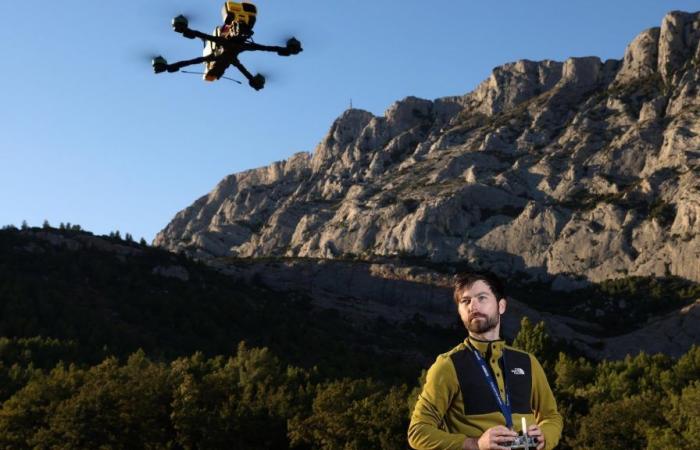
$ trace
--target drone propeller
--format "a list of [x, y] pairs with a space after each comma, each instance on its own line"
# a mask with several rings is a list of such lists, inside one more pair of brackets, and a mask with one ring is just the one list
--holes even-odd
[[171, 10], [170, 15], [165, 15], [166, 21], [169, 16], [172, 25], [172, 20], [176, 17], [183, 17], [187, 22], [191, 28], [198, 29], [202, 27], [209, 27], [209, 22], [208, 17], [203, 17], [201, 11], [198, 11], [187, 8], [183, 9]]
[[274, 85], [278, 86], [278, 87], [284, 83], [284, 77], [280, 76], [280, 71], [272, 69], [269, 67], [263, 66], [256, 72], [264, 77], [266, 81], [265, 85], [267, 86], [271, 83]]
[[140, 49], [133, 49], [127, 52], [125, 56], [125, 61], [131, 66], [135, 68], [140, 71], [144, 70], [148, 66], [152, 66], [154, 60], [160, 56], [162, 56], [157, 52]]
[[[299, 33], [291, 33], [284, 31], [286, 32], [281, 32], [273, 34], [270, 40], [271, 45], [278, 45], [283, 46], [291, 39], [295, 39], [299, 40]], [[263, 39], [267, 41], [268, 39]]]
[[190, 11], [182, 11], [175, 15], [178, 16], [182, 16], [186, 18], [190, 23], [196, 23], [198, 22], [200, 18], [197, 14]]
[[154, 59], [160, 55], [159, 53], [151, 51], [140, 50], [132, 52], [130, 59], [135, 61], [139, 63], [150, 63]]
[[314, 54], [320, 49], [327, 47], [325, 43], [330, 42], [332, 33], [324, 29], [322, 24], [316, 22], [312, 23], [302, 19], [291, 26], [286, 22], [280, 22], [266, 23], [264, 27], [258, 24], [259, 29], [256, 33], [256, 38], [262, 42], [268, 42], [272, 45], [284, 45], [289, 39], [294, 37], [302, 42], [302, 47], [314, 48]]
[[[142, 14], [149, 18], [148, 21], [157, 27], [162, 26], [168, 27], [172, 18], [181, 15], [187, 19], [190, 25], [197, 27], [208, 24], [210, 19], [209, 14], [200, 8], [193, 6], [191, 0], [155, 0], [157, 1], [139, 2], [142, 9]], [[212, 10], [212, 18], [216, 14], [216, 10]]]

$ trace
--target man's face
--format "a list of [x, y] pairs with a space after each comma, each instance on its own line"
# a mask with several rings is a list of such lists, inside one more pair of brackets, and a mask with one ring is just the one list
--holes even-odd
[[496, 328], [500, 322], [500, 316], [505, 310], [505, 302], [500, 302], [495, 296], [488, 285], [483, 280], [477, 280], [470, 286], [464, 289], [459, 298], [458, 311], [461, 319], [465, 326], [471, 333], [482, 334]]

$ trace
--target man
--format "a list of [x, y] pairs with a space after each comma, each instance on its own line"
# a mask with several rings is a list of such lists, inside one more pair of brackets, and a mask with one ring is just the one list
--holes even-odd
[[454, 299], [461, 319], [468, 331], [468, 338], [449, 352], [439, 355], [427, 374], [426, 382], [415, 406], [408, 431], [409, 445], [418, 450], [436, 449], [459, 450], [505, 450], [522, 429], [522, 417], [527, 421], [527, 435], [537, 439], [537, 450], [554, 448], [560, 439], [563, 423], [542, 367], [534, 356], [506, 345], [500, 337], [500, 317], [506, 310], [506, 300], [502, 282], [492, 273], [459, 273], [454, 279]]

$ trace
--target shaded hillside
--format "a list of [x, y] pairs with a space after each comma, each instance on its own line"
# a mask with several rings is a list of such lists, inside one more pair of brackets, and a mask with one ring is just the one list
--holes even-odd
[[65, 350], [57, 350], [60, 359], [97, 362], [107, 355], [123, 356], [141, 348], [151, 354], [165, 359], [201, 351], [208, 355], [229, 354], [243, 339], [251, 345], [266, 346], [283, 356], [285, 361], [306, 366], [319, 365], [326, 374], [363, 375], [414, 379], [414, 371], [437, 352], [460, 340], [463, 333], [458, 330], [429, 327], [423, 322], [406, 321], [403, 325], [376, 318], [354, 323], [344, 318], [335, 310], [314, 307], [306, 295], [292, 291], [281, 293], [272, 291], [259, 284], [235, 280], [184, 256], [114, 238], [94, 236], [87, 232], [50, 229], [4, 230], [0, 234], [0, 336], [25, 338], [41, 336], [72, 342]]
[[[641, 351], [679, 356], [700, 340], [700, 284], [677, 277], [625, 277], [592, 284], [579, 282], [578, 288], [561, 291], [559, 282], [534, 282], [517, 278], [507, 280], [508, 311], [502, 318], [501, 334], [508, 340], [513, 339], [520, 329], [522, 317], [545, 322], [550, 333], [557, 340], [566, 342], [595, 359], [608, 358], [618, 359]], [[303, 292], [316, 306], [336, 309], [351, 322], [382, 318], [395, 322], [405, 322], [417, 315], [428, 324], [440, 327], [453, 327], [457, 321], [452, 295], [451, 280], [455, 270], [468, 268], [463, 264], [438, 264], [412, 259], [383, 258], [370, 261], [346, 260], [318, 260], [307, 258], [221, 258], [208, 261], [233, 278], [255, 282], [278, 292]]]
[[539, 281], [560, 277], [561, 284], [580, 278], [596, 282], [631, 276], [675, 276], [700, 282], [700, 188], [697, 181], [700, 168], [700, 70], [700, 13], [669, 12], [659, 27], [643, 31], [628, 47], [622, 60], [602, 61], [597, 57], [571, 58], [564, 62], [523, 60], [498, 67], [476, 90], [463, 96], [429, 100], [407, 98], [392, 105], [381, 118], [353, 108], [338, 118], [313, 153], [298, 153], [287, 160], [226, 177], [210, 192], [182, 211], [156, 236], [155, 245], [203, 258], [285, 256], [328, 258], [416, 257], [432, 261], [462, 261]]
[[[68, 360], [79, 354], [84, 361], [97, 361], [106, 355], [124, 355], [141, 348], [153, 355], [169, 358], [201, 351], [208, 355], [228, 353], [239, 341], [270, 347], [294, 364], [323, 366], [326, 371], [343, 373], [344, 358], [352, 358], [359, 373], [387, 373], [374, 356], [395, 358], [389, 372], [402, 377], [464, 337], [455, 314], [449, 286], [451, 265], [423, 267], [409, 262], [388, 260], [371, 262], [288, 259], [211, 261], [213, 267], [167, 251], [114, 238], [94, 236], [86, 232], [50, 229], [0, 230], [0, 336], [21, 337], [45, 336], [74, 342]], [[698, 306], [690, 304], [700, 296], [700, 286], [678, 279], [623, 279], [566, 292], [558, 291], [548, 284], [510, 282], [509, 312], [504, 317], [503, 336], [514, 339], [523, 317], [546, 322], [552, 336], [594, 357], [620, 358], [641, 350], [680, 356], [697, 340]], [[653, 319], [669, 313], [668, 319]]]

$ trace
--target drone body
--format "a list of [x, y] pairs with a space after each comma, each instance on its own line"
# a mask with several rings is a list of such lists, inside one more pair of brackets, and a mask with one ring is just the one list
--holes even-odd
[[181, 15], [174, 18], [172, 22], [174, 31], [190, 39], [199, 38], [204, 41], [204, 49], [202, 57], [177, 62], [170, 64], [161, 56], [154, 58], [152, 64], [155, 73], [170, 72], [177, 72], [182, 68], [190, 65], [203, 63], [205, 67], [203, 78], [207, 81], [215, 81], [222, 78], [229, 66], [234, 65], [246, 78], [250, 86], [257, 90], [263, 89], [266, 80], [261, 74], [253, 75], [242, 65], [238, 59], [239, 54], [246, 51], [262, 51], [275, 52], [281, 56], [288, 56], [297, 54], [302, 51], [301, 44], [296, 38], [289, 39], [284, 47], [259, 45], [252, 41], [253, 29], [257, 16], [257, 9], [254, 4], [247, 2], [241, 3], [226, 1], [222, 9], [223, 26], [216, 27], [212, 35], [205, 34], [199, 31], [190, 29], [187, 18]]

